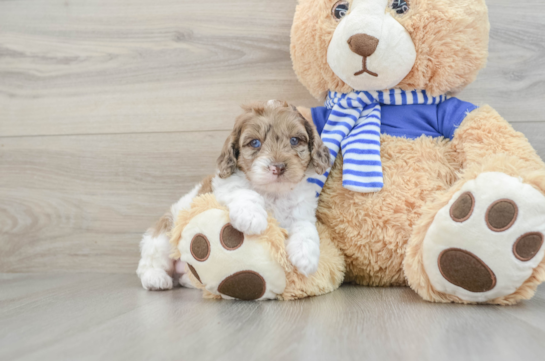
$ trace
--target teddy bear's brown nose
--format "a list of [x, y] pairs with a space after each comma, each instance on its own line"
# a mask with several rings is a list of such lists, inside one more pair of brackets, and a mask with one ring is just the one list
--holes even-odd
[[348, 43], [351, 50], [355, 53], [365, 58], [369, 57], [376, 51], [379, 41], [380, 40], [370, 35], [364, 34], [357, 34], [352, 36], [348, 39]]

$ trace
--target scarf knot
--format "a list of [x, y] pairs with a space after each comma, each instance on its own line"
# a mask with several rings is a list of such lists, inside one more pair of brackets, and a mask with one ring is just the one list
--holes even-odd
[[[367, 193], [376, 192], [382, 189], [384, 185], [380, 150], [381, 120], [381, 105], [428, 105], [439, 104], [448, 98], [444, 95], [433, 97], [429, 97], [424, 90], [405, 91], [398, 89], [394, 89], [386, 91], [358, 91], [346, 93], [329, 92], [325, 105], [331, 111], [321, 135], [324, 144], [330, 149], [332, 166], [339, 152], [342, 151], [343, 161], [343, 187], [356, 192]], [[317, 196], [321, 191], [330, 172], [329, 168], [325, 175], [307, 178], [309, 182], [315, 185]]]

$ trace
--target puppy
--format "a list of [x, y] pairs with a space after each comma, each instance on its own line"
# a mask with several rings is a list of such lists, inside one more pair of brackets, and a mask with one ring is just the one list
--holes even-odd
[[319, 237], [316, 227], [316, 209], [318, 200], [314, 189], [306, 179], [314, 174], [324, 174], [330, 165], [329, 150], [322, 142], [313, 124], [309, 122], [293, 107], [284, 102], [270, 101], [243, 107], [244, 113], [238, 117], [232, 132], [226, 141], [218, 161], [218, 173], [208, 178], [179, 200], [156, 225], [145, 234], [141, 243], [141, 258], [137, 271], [144, 288], [150, 290], [169, 289], [173, 287], [172, 277], [176, 274], [181, 275], [180, 284], [190, 286], [187, 275], [183, 274], [183, 266], [175, 266], [169, 255], [171, 251], [168, 234], [179, 211], [190, 208], [193, 199], [200, 194], [213, 192], [218, 201], [229, 209], [231, 225], [247, 235], [260, 235], [267, 227], [267, 211], [271, 213], [289, 233], [286, 247], [290, 261], [303, 275], [309, 275], [317, 271], [319, 256]]

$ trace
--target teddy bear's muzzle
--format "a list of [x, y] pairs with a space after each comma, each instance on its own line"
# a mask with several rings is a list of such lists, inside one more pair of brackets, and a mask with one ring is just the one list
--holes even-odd
[[377, 48], [379, 43], [379, 39], [369, 35], [361, 33], [351, 36], [348, 40], [348, 44], [352, 52], [359, 55], [363, 57], [362, 62], [362, 69], [354, 74], [356, 76], [366, 73], [377, 78], [378, 74], [370, 71], [367, 67], [367, 58], [374, 54]]

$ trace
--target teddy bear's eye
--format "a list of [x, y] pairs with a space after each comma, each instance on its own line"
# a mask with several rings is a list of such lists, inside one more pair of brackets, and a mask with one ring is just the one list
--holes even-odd
[[393, 0], [391, 8], [396, 11], [396, 13], [401, 15], [407, 13], [409, 10], [409, 5], [407, 0]]
[[346, 16], [349, 9], [349, 3], [346, 1], [339, 1], [333, 6], [332, 11], [332, 15], [335, 19], [339, 20]]

